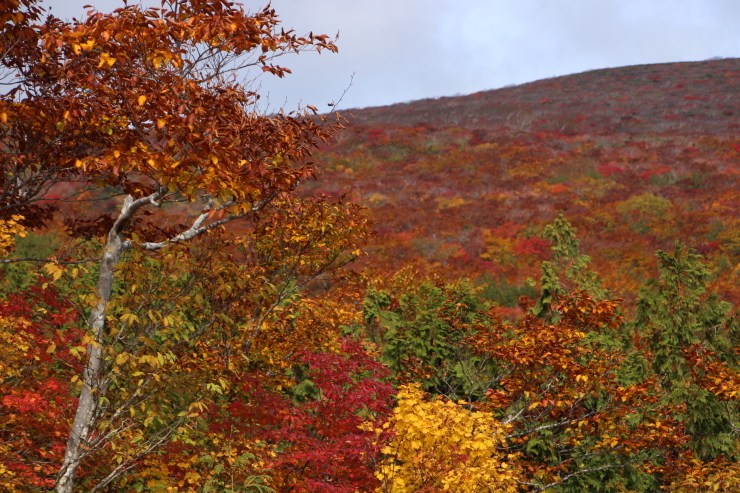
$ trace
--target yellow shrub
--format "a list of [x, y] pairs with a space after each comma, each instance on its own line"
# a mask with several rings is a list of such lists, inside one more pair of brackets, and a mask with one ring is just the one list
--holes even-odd
[[439, 399], [428, 401], [416, 385], [403, 386], [398, 394], [399, 402], [391, 422], [395, 435], [391, 442], [383, 451], [386, 456], [375, 475], [381, 482], [380, 493], [403, 493], [441, 491], [451, 491], [457, 493], [515, 493], [518, 489], [518, 478], [522, 476], [515, 456], [502, 453], [496, 447], [502, 443], [505, 427], [489, 413], [471, 411], [453, 402]]

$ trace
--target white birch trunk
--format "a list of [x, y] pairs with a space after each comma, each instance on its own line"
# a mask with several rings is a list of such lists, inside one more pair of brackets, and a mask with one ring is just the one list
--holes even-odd
[[144, 205], [140, 200], [134, 202], [131, 196], [127, 196], [125, 200], [119, 217], [109, 233], [100, 266], [97, 288], [98, 302], [91, 312], [88, 325], [95, 342], [87, 347], [88, 359], [82, 375], [82, 388], [74, 420], [71, 428], [64, 459], [55, 487], [56, 493], [72, 493], [77, 468], [87, 452], [86, 444], [94, 427], [94, 419], [98, 404], [98, 397], [102, 380], [100, 375], [104, 362], [104, 328], [108, 303], [111, 295], [114, 278], [114, 268], [124, 250], [125, 241], [124, 232], [137, 209]]

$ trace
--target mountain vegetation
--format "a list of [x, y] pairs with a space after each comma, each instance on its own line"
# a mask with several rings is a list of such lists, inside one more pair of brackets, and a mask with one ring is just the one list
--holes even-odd
[[252, 14], [225, 0], [166, 0], [156, 9], [125, 5], [109, 15], [92, 10], [82, 22], [50, 18], [35, 0], [0, 0], [0, 61], [6, 83], [0, 109], [0, 492], [228, 492], [331, 493], [534, 492], [674, 493], [735, 492], [740, 484], [740, 337], [738, 271], [740, 267], [738, 59], [600, 70], [481, 93], [323, 115], [310, 105], [304, 112], [264, 114], [255, 105], [259, 94], [235, 78], [244, 69], [287, 77], [281, 57], [307, 50], [337, 51], [327, 35], [298, 35], [283, 27], [271, 6]]

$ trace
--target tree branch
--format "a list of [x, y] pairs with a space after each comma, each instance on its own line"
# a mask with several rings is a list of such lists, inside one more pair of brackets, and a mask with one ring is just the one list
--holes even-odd
[[77, 264], [100, 261], [102, 257], [98, 258], [93, 258], [81, 260], [69, 261], [61, 261], [53, 259], [47, 258], [20, 258], [8, 259], [0, 260], [0, 264], [6, 264], [22, 262], [40, 262], [44, 263], [69, 264]]
[[[170, 245], [190, 240], [199, 235], [207, 231], [231, 221], [245, 217], [250, 214], [260, 211], [273, 200], [277, 195], [277, 191], [269, 194], [266, 198], [253, 205], [248, 211], [240, 214], [234, 214], [214, 222], [203, 225], [206, 219], [215, 211], [221, 210], [233, 204], [233, 202], [229, 202], [215, 209], [209, 208], [198, 216], [189, 229], [168, 240], [160, 242], [146, 242], [138, 244], [137, 247], [147, 251], [158, 251]], [[128, 240], [124, 243], [123, 250], [125, 251], [134, 247], [134, 241]]]

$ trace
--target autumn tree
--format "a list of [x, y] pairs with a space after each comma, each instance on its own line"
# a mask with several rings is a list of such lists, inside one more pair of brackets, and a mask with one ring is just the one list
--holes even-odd
[[259, 477], [264, 476], [264, 485], [277, 491], [333, 493], [373, 492], [378, 484], [373, 474], [386, 438], [377, 436], [374, 430], [383, 425], [392, 408], [392, 386], [380, 380], [388, 371], [370, 356], [358, 342], [342, 338], [334, 351], [298, 351], [286, 372], [266, 376], [253, 371], [230, 377], [230, 384], [202, 416], [205, 425], [184, 440], [169, 443], [157, 455], [146, 458], [146, 465], [121, 480], [120, 486], [139, 488], [172, 488], [182, 492], [208, 491], [208, 485], [242, 491], [233, 485], [260, 484]]
[[553, 255], [553, 261], [544, 261], [541, 266], [542, 274], [540, 281], [540, 293], [535, 306], [530, 309], [531, 313], [541, 317], [552, 318], [551, 305], [557, 298], [580, 289], [589, 295], [602, 299], [606, 297], [606, 291], [599, 286], [601, 282], [596, 272], [588, 268], [592, 258], [581, 252], [575, 230], [567, 219], [560, 213], [554, 221], [545, 227], [542, 236], [549, 241]]
[[[116, 480], [143, 457], [187, 430], [186, 421], [206, 409], [207, 394], [223, 390], [222, 377], [249, 348], [272, 312], [310, 280], [353, 259], [345, 253], [367, 234], [367, 221], [353, 205], [297, 198], [293, 192], [298, 184], [315, 176], [309, 158], [312, 148], [340, 126], [319, 121], [304, 112], [266, 115], [254, 109], [258, 95], [237, 81], [239, 72], [251, 68], [282, 77], [290, 71], [275, 63], [278, 56], [308, 50], [337, 50], [325, 35], [298, 36], [281, 28], [274, 10], [268, 8], [252, 14], [225, 0], [163, 1], [161, 9], [125, 6], [108, 15], [91, 10], [84, 21], [67, 22], [51, 17], [35, 25], [42, 13], [32, 0], [6, 2], [1, 33], [2, 65], [14, 82], [0, 100], [1, 141], [0, 210], [4, 238], [13, 233], [50, 224], [58, 211], [67, 212], [65, 227], [76, 244], [51, 259], [7, 258], [1, 262], [42, 261], [53, 279], [68, 286], [81, 319], [81, 336], [65, 348], [80, 364], [79, 397], [55, 484], [56, 492], [71, 492], [80, 471], [88, 489], [95, 492]], [[67, 204], [77, 201], [110, 204], [110, 210], [71, 215]], [[223, 366], [202, 383], [188, 371], [217, 362]], [[90, 461], [95, 454], [108, 454], [108, 461]], [[49, 354], [62, 349], [49, 345]]]
[[476, 324], [489, 322], [485, 302], [474, 291], [469, 283], [446, 285], [427, 282], [406, 290], [369, 290], [364, 301], [365, 334], [381, 346], [381, 361], [387, 365], [400, 384], [418, 382], [424, 390], [456, 400], [461, 399], [471, 400], [480, 399], [492, 380], [496, 378], [496, 367], [487, 360], [480, 360], [472, 356], [463, 343], [464, 339], [470, 336]]
[[[71, 380], [82, 368], [69, 351], [82, 334], [73, 328], [77, 317], [72, 307], [53, 286], [33, 286], [25, 290], [13, 293], [0, 303], [0, 344], [3, 349], [3, 360], [0, 364], [0, 424], [0, 491], [11, 492], [48, 490], [53, 487], [59, 458], [64, 449], [68, 435], [68, 421], [74, 416], [74, 402], [68, 397], [75, 389]], [[49, 353], [47, 348], [55, 346], [60, 349]]]
[[453, 491], [467, 493], [498, 492], [515, 493], [519, 490], [524, 476], [516, 454], [505, 452], [505, 435], [509, 427], [501, 423], [489, 412], [471, 412], [464, 400], [458, 403], [440, 398], [430, 400], [419, 388], [417, 383], [401, 387], [398, 394], [399, 403], [390, 422], [375, 429], [380, 436], [387, 427], [393, 431], [393, 438], [383, 450], [387, 457], [375, 473], [382, 485], [377, 491], [385, 493], [407, 493], [423, 491]]
[[680, 406], [676, 416], [691, 438], [690, 446], [697, 458], [706, 461], [727, 458], [736, 461], [740, 456], [737, 446], [737, 424], [740, 411], [738, 395], [728, 392], [737, 378], [739, 368], [736, 348], [740, 345], [740, 329], [729, 304], [707, 289], [709, 272], [698, 253], [677, 242], [672, 253], [657, 251], [658, 275], [646, 283], [640, 291], [636, 318], [632, 327], [648, 351], [646, 357], [634, 362], [642, 367], [645, 374], [659, 377], [667, 401]]

